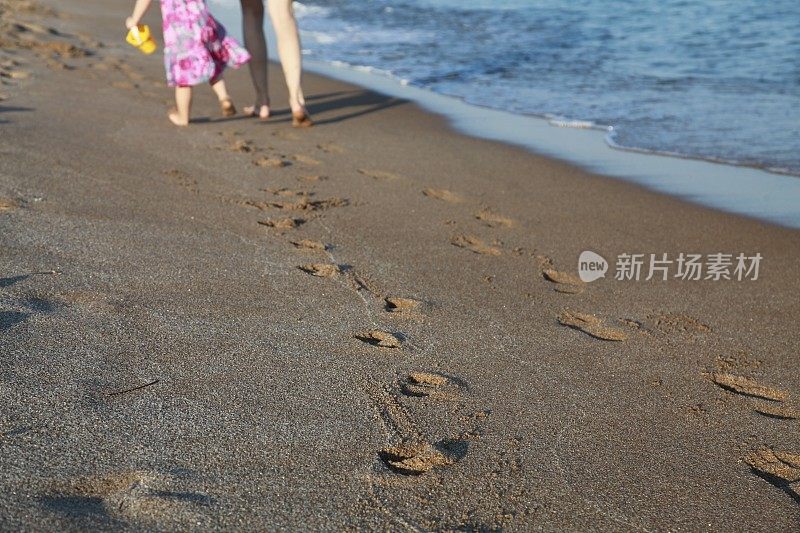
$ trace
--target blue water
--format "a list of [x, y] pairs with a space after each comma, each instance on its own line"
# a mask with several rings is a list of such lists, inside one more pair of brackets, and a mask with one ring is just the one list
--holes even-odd
[[494, 0], [308, 0], [294, 3], [302, 31], [304, 54], [311, 59], [360, 67], [426, 89], [463, 98], [469, 103], [551, 118], [553, 125], [606, 128], [607, 142], [613, 146], [730, 162], [800, 175], [800, 0]]

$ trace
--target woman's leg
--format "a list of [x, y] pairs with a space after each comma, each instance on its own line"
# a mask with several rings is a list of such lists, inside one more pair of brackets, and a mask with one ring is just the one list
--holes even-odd
[[177, 108], [169, 112], [168, 116], [172, 123], [178, 126], [185, 126], [189, 124], [192, 95], [192, 87], [180, 86], [175, 88], [175, 95]]
[[249, 63], [249, 68], [256, 95], [255, 108], [245, 108], [246, 113], [256, 112], [265, 119], [269, 113], [269, 103], [267, 69], [267, 47], [264, 32], [264, 11], [263, 0], [240, 0], [243, 17], [243, 33], [245, 46], [252, 57]]
[[292, 0], [267, 0], [269, 12], [278, 41], [278, 50], [286, 81], [289, 92], [289, 101], [293, 114], [305, 113], [305, 101], [301, 86], [302, 62], [299, 34], [292, 5]]

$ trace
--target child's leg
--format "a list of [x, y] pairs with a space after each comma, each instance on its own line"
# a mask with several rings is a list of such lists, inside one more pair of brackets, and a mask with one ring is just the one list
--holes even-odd
[[175, 110], [171, 110], [168, 115], [170, 120], [177, 126], [187, 126], [189, 121], [192, 97], [192, 87], [176, 87], [175, 92], [176, 104], [177, 108]]
[[226, 85], [221, 76], [219, 78], [211, 80], [211, 88], [215, 93], [219, 101], [223, 115], [227, 117], [236, 115], [236, 109], [227, 91]]
[[230, 99], [226, 86], [224, 79], [220, 78], [217, 79], [210, 82], [212, 90], [214, 91], [220, 102], [223, 102]]

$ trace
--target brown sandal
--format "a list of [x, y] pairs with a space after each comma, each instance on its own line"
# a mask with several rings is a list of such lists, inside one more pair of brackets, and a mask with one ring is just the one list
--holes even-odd
[[313, 126], [314, 124], [307, 111], [304, 110], [298, 113], [292, 112], [292, 126], [296, 128], [305, 128]]
[[237, 111], [231, 99], [227, 98], [220, 101], [220, 105], [223, 117], [231, 117], [236, 115]]

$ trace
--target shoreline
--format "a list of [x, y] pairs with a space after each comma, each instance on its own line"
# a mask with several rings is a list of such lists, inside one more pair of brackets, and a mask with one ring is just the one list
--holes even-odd
[[[800, 175], [734, 163], [612, 145], [607, 139], [608, 131], [603, 128], [578, 128], [557, 126], [545, 117], [508, 113], [497, 109], [471, 104], [459, 98], [404, 84], [396, 78], [365, 71], [356, 66], [318, 61], [304, 58], [307, 71], [364, 87], [393, 97], [411, 100], [428, 111], [443, 116], [455, 130], [479, 138], [497, 141], [524, 148], [536, 154], [557, 159], [592, 173], [644, 186], [649, 189], [706, 207], [768, 222], [792, 229], [800, 229]], [[228, 10], [223, 8], [220, 17], [230, 27], [237, 28]], [[272, 30], [267, 31], [270, 51], [277, 49]]]
[[525, 148], [538, 155], [554, 158], [592, 173], [644, 186], [652, 190], [707, 207], [764, 221], [800, 230], [800, 177], [793, 174], [731, 163], [608, 145], [606, 139], [607, 131], [603, 129], [559, 127], [543, 117], [507, 113], [499, 110], [467, 103], [457, 98], [398, 83], [395, 79], [361, 71], [356, 68], [306, 60], [308, 70], [331, 78], [351, 83], [392, 96], [411, 100], [430, 112], [444, 116], [455, 130], [479, 138], [498, 141]]
[[[2, 58], [13, 58], [7, 100], [0, 104], [0, 325], [5, 350], [0, 366], [0, 451], [9, 459], [0, 475], [0, 530], [436, 530], [792, 530], [800, 519], [800, 488], [782, 462], [800, 455], [797, 355], [800, 281], [796, 275], [800, 231], [702, 207], [517, 147], [460, 134], [442, 117], [406, 100], [310, 73], [304, 86], [315, 127], [293, 130], [279, 69], [270, 65], [274, 119], [222, 118], [210, 89], [197, 88], [192, 126], [176, 130], [164, 115], [171, 98], [158, 57], [140, 55], [121, 40], [126, 7], [97, 0], [47, 0], [63, 15], [32, 11], [9, 23]], [[758, 280], [615, 280], [615, 259], [623, 254], [722, 253], [764, 256]], [[577, 278], [578, 256], [589, 249], [609, 260], [611, 271], [591, 284]], [[246, 69], [227, 73], [228, 88], [241, 108], [252, 93]], [[158, 26], [155, 10], [146, 23]]]

